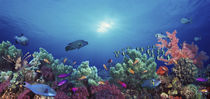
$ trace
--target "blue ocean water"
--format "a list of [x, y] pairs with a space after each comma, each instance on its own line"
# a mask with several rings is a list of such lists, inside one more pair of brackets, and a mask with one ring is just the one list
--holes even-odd
[[[24, 53], [37, 51], [41, 47], [45, 49], [50, 53], [52, 53], [55, 58], [64, 58], [66, 57], [70, 60], [75, 60], [79, 65], [82, 61], [89, 60], [91, 65], [97, 66], [99, 68], [103, 68], [102, 64], [106, 63], [108, 59], [112, 58], [114, 62], [122, 61], [122, 58], [115, 58], [113, 52], [131, 46], [131, 48], [152, 46], [157, 43], [157, 39], [154, 34], [167, 31], [172, 32], [177, 29], [177, 36], [180, 40], [180, 43], [185, 41], [189, 43], [193, 42], [199, 46], [199, 50], [204, 50], [210, 57], [210, 47], [208, 43], [210, 42], [210, 0], [118, 0], [45, 0], [0, 0], [0, 40], [3, 41], [8, 40], [15, 44], [14, 40], [14, 36], [19, 35], [22, 33], [29, 38], [29, 45], [27, 46], [16, 45], [16, 47], [22, 49]], [[76, 40], [86, 40], [90, 44], [80, 49], [67, 52], [65, 50], [65, 45]], [[96, 32], [101, 22], [111, 22], [112, 26], [105, 32]], [[192, 19], [192, 23], [188, 24], [182, 24], [179, 19], [187, 17]], [[198, 41], [194, 41], [194, 37], [201, 37], [202, 39]], [[208, 60], [204, 65], [210, 63]]]

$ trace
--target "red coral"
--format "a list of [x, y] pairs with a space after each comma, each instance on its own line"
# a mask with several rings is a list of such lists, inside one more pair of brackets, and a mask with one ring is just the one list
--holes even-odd
[[198, 46], [193, 43], [191, 45], [184, 42], [182, 46], [182, 49], [180, 49], [178, 45], [179, 40], [180, 39], [176, 38], [176, 32], [177, 34], [176, 30], [172, 33], [166, 32], [167, 35], [170, 40], [169, 44], [165, 39], [160, 38], [158, 41], [159, 42], [161, 42], [161, 44], [156, 44], [156, 45], [159, 49], [162, 48], [166, 48], [168, 49], [165, 54], [165, 56], [170, 55], [171, 55], [172, 58], [169, 60], [161, 58], [159, 60], [166, 62], [167, 65], [176, 64], [177, 64], [177, 60], [179, 60], [181, 58], [188, 58], [193, 60], [195, 64], [199, 67], [202, 67], [203, 63], [203, 60], [207, 60], [209, 58], [207, 57], [205, 52], [201, 51], [200, 54], [196, 54], [198, 53]]
[[0, 92], [1, 94], [4, 90], [8, 89], [7, 88], [10, 84], [10, 79], [8, 79], [8, 80], [1, 83], [0, 86]]
[[105, 82], [105, 84], [103, 85], [95, 86], [91, 86], [91, 94], [93, 94], [96, 99], [103, 99], [101, 98], [106, 99], [125, 99], [125, 97], [118, 88], [114, 85], [110, 85], [109, 82]]

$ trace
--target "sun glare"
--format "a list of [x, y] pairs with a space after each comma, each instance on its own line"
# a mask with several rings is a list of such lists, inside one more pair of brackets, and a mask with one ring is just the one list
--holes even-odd
[[102, 33], [107, 32], [111, 27], [112, 29], [113, 22], [101, 22], [98, 26], [97, 32]]

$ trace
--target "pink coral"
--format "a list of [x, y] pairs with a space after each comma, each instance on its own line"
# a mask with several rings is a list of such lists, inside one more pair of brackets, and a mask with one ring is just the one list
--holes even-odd
[[118, 88], [114, 85], [110, 85], [109, 82], [105, 82], [105, 84], [103, 85], [95, 86], [91, 86], [91, 93], [93, 96], [94, 97], [97, 99], [125, 99], [125, 97]]
[[18, 99], [30, 99], [30, 96], [28, 95], [27, 94], [31, 92], [29, 89], [25, 89], [18, 97]]
[[53, 98], [58, 99], [72, 99], [67, 95], [66, 94], [66, 93], [62, 91], [57, 91], [56, 94], [57, 95]]
[[6, 91], [6, 89], [10, 84], [10, 79], [8, 79], [8, 80], [1, 83], [0, 86], [0, 93], [2, 93], [5, 89]]
[[184, 42], [182, 45], [182, 49], [179, 48], [178, 44], [179, 40], [176, 36], [176, 30], [172, 33], [166, 32], [167, 35], [170, 40], [169, 44], [165, 39], [160, 38], [158, 41], [159, 42], [161, 42], [161, 44], [156, 44], [156, 45], [159, 49], [162, 48], [166, 48], [168, 49], [165, 54], [165, 56], [170, 55], [171, 55], [172, 58], [169, 60], [161, 58], [159, 60], [166, 62], [167, 65], [176, 64], [177, 64], [177, 60], [179, 60], [181, 58], [188, 58], [193, 60], [195, 65], [196, 64], [198, 67], [202, 67], [203, 63], [203, 60], [207, 60], [208, 58], [208, 56], [206, 56], [206, 53], [202, 51], [198, 54], [197, 55], [198, 51], [198, 46], [193, 43], [191, 45]]
[[77, 91], [74, 93], [73, 94], [72, 96], [71, 94], [71, 99], [87, 99], [87, 98], [89, 95], [88, 91], [86, 87], [79, 87]]

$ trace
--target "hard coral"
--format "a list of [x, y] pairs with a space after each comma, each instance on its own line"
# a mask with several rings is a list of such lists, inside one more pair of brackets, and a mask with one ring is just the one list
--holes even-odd
[[169, 44], [165, 39], [160, 38], [158, 41], [159, 42], [161, 42], [161, 44], [156, 44], [156, 45], [159, 49], [162, 48], [166, 48], [168, 49], [166, 53], [165, 52], [165, 56], [170, 55], [171, 55], [172, 58], [169, 60], [161, 58], [159, 60], [166, 62], [167, 65], [176, 64], [179, 59], [182, 58], [188, 58], [193, 60], [195, 64], [199, 67], [202, 67], [203, 63], [203, 62], [201, 61], [209, 59], [208, 58], [208, 56], [206, 56], [206, 53], [202, 51], [198, 54], [197, 55], [198, 49], [197, 45], [193, 45], [195, 44], [193, 42], [191, 45], [184, 42], [182, 45], [182, 49], [180, 48], [179, 48], [178, 44], [179, 40], [176, 36], [176, 30], [172, 33], [166, 32], [167, 35], [170, 40]]
[[176, 66], [172, 69], [174, 74], [175, 74], [175, 76], [179, 78], [182, 84], [186, 84], [194, 82], [198, 72], [197, 67], [194, 65], [192, 60], [188, 59], [186, 59], [182, 58], [178, 60], [177, 64], [174, 65]]

